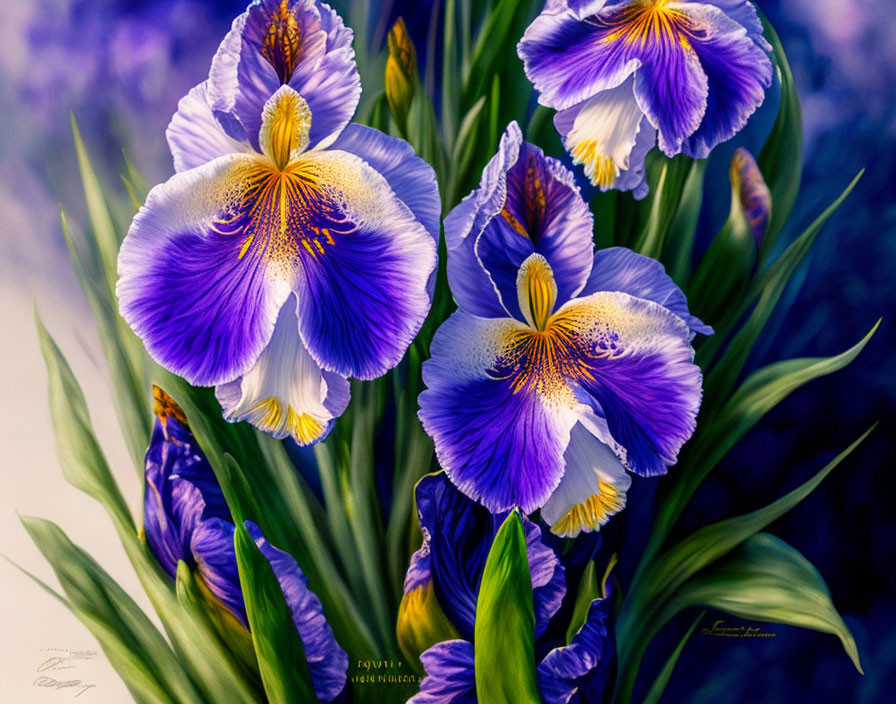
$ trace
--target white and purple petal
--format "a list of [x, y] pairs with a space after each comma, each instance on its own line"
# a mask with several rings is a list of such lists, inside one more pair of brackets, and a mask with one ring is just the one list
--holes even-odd
[[300, 161], [312, 178], [311, 187], [317, 203], [303, 212], [303, 230], [313, 235], [315, 245], [299, 248], [296, 287], [301, 337], [312, 357], [324, 369], [341, 375], [367, 379], [378, 377], [397, 364], [423, 324], [431, 302], [428, 283], [436, 265], [436, 243], [427, 229], [390, 187], [385, 178], [357, 156], [333, 149], [305, 153]]
[[421, 683], [419, 692], [409, 700], [407, 704], [478, 704], [476, 693], [473, 644], [465, 640], [450, 640], [434, 645], [422, 654], [420, 658], [426, 672], [426, 676]]
[[215, 117], [207, 101], [207, 85], [205, 82], [196, 86], [179, 101], [177, 110], [166, 130], [166, 138], [173, 157], [175, 171], [180, 172], [206, 164], [218, 157], [230, 154], [250, 151], [251, 147], [248, 141], [240, 141], [231, 137], [221, 126]]
[[291, 300], [282, 307], [271, 340], [253, 367], [238, 379], [216, 388], [216, 395], [222, 407], [225, 419], [232, 422], [247, 421], [278, 439], [290, 437], [300, 445], [309, 445], [324, 439], [332, 427], [335, 418], [344, 412], [349, 402], [350, 390], [347, 380], [339, 375], [322, 370], [312, 358], [301, 339], [295, 311], [295, 303]]
[[642, 60], [632, 46], [620, 41], [607, 40], [615, 30], [598, 21], [581, 21], [571, 9], [558, 12], [549, 7], [530, 24], [517, 48], [518, 54], [523, 61], [526, 74], [539, 93], [538, 99], [541, 104], [559, 110], [567, 109], [590, 98], [599, 92], [618, 86], [641, 66]]
[[570, 302], [555, 316], [575, 343], [579, 360], [586, 372], [577, 374], [578, 390], [606, 420], [611, 437], [626, 450], [625, 462], [628, 469], [643, 476], [662, 474], [677, 460], [678, 452], [694, 431], [702, 393], [702, 378], [700, 370], [693, 362], [690, 330], [683, 320], [659, 304], [622, 293], [601, 292]]
[[315, 693], [322, 702], [332, 702], [345, 688], [348, 656], [337, 642], [324, 614], [320, 600], [308, 586], [306, 577], [293, 557], [289, 554], [273, 546], [266, 540], [261, 531], [254, 523], [246, 520], [245, 527], [261, 552], [270, 564], [282, 591], [294, 624], [302, 641]]
[[[404, 140], [389, 136], [373, 128], [349, 123], [329, 148], [357, 155], [383, 177], [397, 197], [410, 209], [416, 219], [421, 222], [437, 244], [439, 240], [441, 212], [441, 204], [438, 184], [432, 167], [414, 153], [413, 147]], [[430, 296], [435, 282], [435, 270], [429, 281]]]
[[694, 333], [709, 335], [713, 334], [713, 329], [689, 313], [686, 296], [666, 272], [664, 266], [658, 261], [636, 253], [626, 248], [616, 247], [595, 251], [594, 261], [588, 281], [582, 292], [583, 296], [602, 291], [617, 291], [658, 303], [683, 319]]
[[245, 155], [231, 155], [176, 175], [151, 191], [144, 206], [139, 210], [119, 251], [117, 292], [121, 314], [144, 343], [151, 356], [165, 368], [195, 384], [208, 386], [226, 383], [248, 370], [257, 360], [272, 335], [277, 315], [291, 288], [289, 280], [280, 273], [272, 273], [268, 260], [255, 249], [243, 253], [243, 238], [221, 232], [216, 225], [232, 213], [235, 194], [245, 191], [245, 175], [252, 158]]
[[622, 191], [632, 190], [636, 200], [646, 196], [647, 190], [645, 159], [647, 154], [656, 143], [657, 130], [649, 124], [634, 95], [634, 78], [630, 77], [617, 87], [603, 91], [577, 105], [557, 113], [554, 119], [555, 125], [575, 163], [582, 164], [591, 183], [605, 191], [611, 188]]
[[555, 534], [570, 538], [577, 537], [579, 533], [596, 531], [625, 506], [626, 493], [632, 481], [623, 464], [611, 448], [596, 437], [579, 422], [573, 428], [565, 455], [565, 472], [560, 484], [542, 509], [541, 516]]
[[[541, 369], [529, 368], [516, 348], [518, 336], [528, 334], [529, 328], [513, 320], [482, 319], [458, 310], [439, 328], [431, 344], [431, 358], [423, 364], [423, 379], [427, 389], [420, 394], [420, 418], [427, 432], [433, 437], [438, 459], [458, 489], [496, 513], [518, 506], [527, 513], [539, 508], [555, 489], [563, 473], [563, 456], [572, 426], [576, 423], [575, 400], [563, 381], [554, 378], [544, 385], [539, 378]], [[530, 376], [529, 381], [522, 379], [521, 374]]]

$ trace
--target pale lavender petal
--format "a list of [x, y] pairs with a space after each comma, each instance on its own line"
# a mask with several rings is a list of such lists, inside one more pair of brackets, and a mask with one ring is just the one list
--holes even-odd
[[708, 335], [713, 333], [713, 329], [689, 313], [686, 296], [669, 276], [660, 262], [636, 253], [626, 248], [616, 247], [597, 251], [594, 256], [594, 262], [589, 279], [582, 292], [583, 296], [602, 291], [617, 291], [658, 303], [683, 319], [693, 332]]
[[247, 151], [251, 148], [248, 143], [235, 140], [228, 135], [215, 118], [207, 101], [205, 82], [194, 87], [178, 104], [178, 108], [166, 131], [166, 138], [173, 157], [175, 170], [180, 172], [205, 164], [220, 156]]

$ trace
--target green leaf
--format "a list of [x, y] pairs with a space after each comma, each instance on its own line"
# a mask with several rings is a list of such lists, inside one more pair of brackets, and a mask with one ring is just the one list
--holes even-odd
[[655, 169], [658, 174], [654, 183], [651, 179], [651, 191], [647, 198], [638, 205], [639, 210], [646, 210], [648, 214], [646, 221], [636, 239], [633, 249], [646, 256], [658, 259], [663, 249], [666, 236], [677, 212], [678, 212], [684, 186], [690, 172], [693, 160], [688, 157], [680, 155], [672, 159], [661, 157]]
[[540, 700], [536, 682], [534, 656], [534, 627], [533, 594], [525, 538], [519, 511], [515, 509], [502, 524], [491, 547], [484, 570], [477, 602], [474, 632], [476, 693], [479, 702], [512, 702], [516, 704], [539, 704]]
[[305, 704], [318, 700], [314, 694], [304, 648], [281, 589], [271, 566], [249, 535], [242, 522], [236, 524], [234, 542], [239, 573], [249, 623], [262, 680], [269, 701], [273, 704]]
[[[176, 588], [177, 600], [188, 616], [204, 625], [209, 633], [216, 633], [220, 638], [207, 638], [204, 643], [202, 658], [207, 667], [215, 661], [210, 655], [215, 654], [221, 659], [234, 659], [245, 667], [235, 667], [234, 672], [249, 688], [252, 683], [260, 689], [261, 684], [258, 680], [258, 666], [250, 633], [232, 611], [213, 595], [203, 581], [196, 579], [186, 562], [179, 560], [176, 573]], [[233, 688], [226, 678], [219, 676], [212, 679], [216, 686], [210, 693], [215, 701], [228, 701], [234, 698]], [[229, 654], [224, 652], [225, 647], [229, 650]]]
[[728, 555], [694, 577], [680, 589], [670, 604], [669, 611], [674, 612], [697, 605], [720, 610], [741, 618], [796, 626], [836, 635], [858, 671], [863, 674], [854, 638], [833, 604], [829, 590], [816, 568], [798, 551], [773, 535], [759, 532]]
[[802, 168], [802, 119], [798, 92], [782, 45], [776, 31], [760, 11], [766, 37], [773, 47], [777, 72], [781, 88], [781, 102], [777, 119], [770, 136], [760, 154], [758, 163], [772, 194], [772, 209], [763, 246], [763, 256], [767, 254], [787, 221], [799, 192]]
[[148, 441], [150, 430], [148, 394], [145, 378], [146, 357], [141, 343], [118, 314], [116, 301], [102, 278], [87, 268], [73, 241], [65, 213], [61, 212], [62, 228], [73, 266], [82, 288], [93, 311], [110, 378], [112, 395], [120, 425], [124, 433], [126, 442], [139, 473], [142, 474], [142, 458]]
[[159, 616], [179, 656], [204, 691], [210, 695], [226, 695], [230, 701], [249, 703], [258, 700], [245, 682], [246, 677], [217, 642], [215, 632], [204, 619], [189, 618], [176, 600], [170, 582], [148, 550], [146, 543], [138, 539], [134, 521], [94, 434], [83, 394], [63, 355], [38, 319], [38, 332], [48, 371], [51, 416], [54, 428], [58, 455], [67, 481], [101, 503], [109, 514], [142, 585]]
[[667, 660], [641, 704], [658, 704], [667, 686], [679, 658], [685, 646], [699, 623], [705, 614], [705, 610], [699, 614], [680, 641], [673, 652]]
[[669, 274], [682, 288], [687, 286], [691, 272], [691, 262], [697, 228], [703, 200], [704, 179], [708, 160], [693, 160], [683, 186], [680, 203], [670, 226], [666, 239], [663, 260], [667, 265]]
[[87, 405], [82, 391], [65, 358], [35, 312], [37, 331], [48, 374], [50, 414], [54, 428], [56, 451], [66, 479], [72, 485], [102, 503], [113, 516], [118, 524], [134, 532], [134, 522], [129, 509], [114, 479], [93, 433]]
[[[465, 77], [462, 95], [462, 106], [472, 105], [478, 97], [485, 93], [489, 82], [495, 74], [499, 73], [503, 65], [510, 61], [518, 62], [515, 46], [522, 35], [529, 20], [532, 3], [518, 0], [498, 0], [494, 8], [486, 17], [477, 37], [469, 70]], [[454, 4], [455, 0], [448, 0], [448, 6]]]
[[793, 392], [809, 382], [842, 369], [855, 360], [879, 327], [879, 320], [862, 340], [841, 354], [827, 358], [805, 358], [782, 361], [762, 368], [749, 377], [715, 417], [707, 418], [694, 441], [688, 460], [681, 468], [670, 491], [662, 500], [657, 516], [657, 535], [665, 535], [677, 519], [696, 490], [706, 477], [739, 440], [766, 414]]
[[23, 516], [22, 523], [53, 569], [68, 599], [68, 606], [96, 637], [109, 660], [138, 701], [178, 704], [193, 702], [200, 704], [203, 700], [162, 636], [128, 595], [88, 554], [73, 544], [59, 527], [49, 521]]
[[619, 680], [617, 686], [617, 701], [624, 703], [630, 701], [641, 659], [650, 641], [672, 614], [664, 611], [679, 588], [690, 578], [702, 569], [725, 555], [789, 511], [813, 491], [827, 475], [847, 457], [874, 430], [874, 425], [813, 477], [789, 493], [763, 508], [748, 514], [728, 519], [700, 529], [648, 563], [645, 569], [640, 570], [619, 614], [616, 631], [619, 653]]
[[71, 124], [82, 183], [84, 190], [88, 213], [102, 271], [110, 291], [114, 291], [117, 278], [117, 260], [120, 241], [99, 180], [91, 163], [74, 115], [70, 114]]
[[[315, 518], [323, 514], [312, 493], [303, 489], [296, 472], [281, 443], [245, 424], [232, 424], [223, 420], [218, 403], [210, 390], [195, 388], [170, 373], [157, 368], [154, 380], [168, 392], [182, 408], [197, 442], [211, 464], [234, 518], [245, 517], [256, 523], [272, 543], [294, 555], [308, 578], [310, 586], [320, 599], [338, 641], [360, 657], [373, 658], [383, 654], [367, 623], [369, 615], [357, 605], [354, 596], [334, 563], [323, 521], [315, 525]], [[253, 468], [249, 476], [241, 470], [243, 466]]]
[[597, 577], [595, 564], [593, 560], [589, 562], [584, 571], [578, 587], [576, 599], [569, 625], [566, 632], [566, 644], [568, 645], [586, 622], [591, 605], [594, 600], [608, 598], [607, 584], [617, 563], [618, 556], [614, 553], [611, 557], [604, 574], [603, 579], [599, 582]]

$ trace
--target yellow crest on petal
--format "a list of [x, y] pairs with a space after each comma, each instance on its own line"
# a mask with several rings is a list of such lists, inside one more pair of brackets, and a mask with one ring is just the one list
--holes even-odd
[[533, 254], [526, 259], [520, 268], [517, 279], [517, 287], [518, 301], [521, 311], [529, 324], [538, 330], [543, 331], [546, 327], [555, 305], [557, 297], [557, 287], [551, 267], [545, 258], [539, 254]]
[[563, 537], [574, 537], [583, 531], [592, 531], [605, 524], [610, 517], [623, 509], [626, 501], [626, 493], [609, 482], [599, 479], [599, 493], [591, 495], [585, 502], [572, 506], [551, 528], [552, 532]]
[[262, 124], [259, 140], [262, 150], [274, 163], [279, 170], [283, 170], [308, 146], [311, 123], [311, 112], [306, 101], [294, 89], [284, 85], [267, 101], [262, 114]]
[[260, 402], [253, 410], [254, 417], [252, 421], [258, 428], [266, 432], [277, 433], [285, 430], [299, 445], [309, 445], [320, 437], [325, 429], [325, 425], [315, 418], [307, 413], [298, 413], [290, 406], [281, 402], [278, 398], [271, 397]]

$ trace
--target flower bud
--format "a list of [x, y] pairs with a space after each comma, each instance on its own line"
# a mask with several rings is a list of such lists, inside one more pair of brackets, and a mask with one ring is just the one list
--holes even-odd
[[385, 72], [385, 93], [392, 114], [402, 131], [406, 130], [407, 118], [414, 95], [417, 76], [416, 51], [403, 20], [400, 16], [388, 35], [388, 48], [389, 52]]
[[756, 161], [749, 151], [741, 147], [735, 151], [729, 167], [731, 186], [731, 207], [728, 220], [716, 236], [701, 262], [692, 282], [692, 291], [696, 312], [710, 323], [718, 319], [722, 312], [740, 298], [757, 267], [758, 257], [768, 224], [771, 207], [771, 195]]
[[741, 146], [735, 152], [731, 161], [729, 172], [732, 189], [732, 205], [731, 218], [741, 217], [752, 235], [757, 247], [761, 246], [768, 225], [771, 209], [771, 193], [752, 154]]

